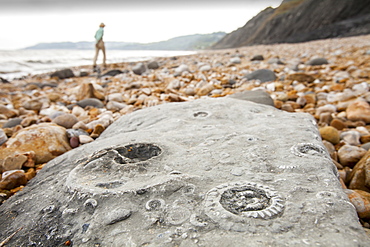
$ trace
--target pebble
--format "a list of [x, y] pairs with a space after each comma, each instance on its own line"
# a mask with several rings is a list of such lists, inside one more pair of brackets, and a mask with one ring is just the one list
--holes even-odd
[[351, 131], [345, 131], [340, 134], [340, 139], [344, 141], [346, 143], [350, 145], [357, 146], [361, 144], [360, 142], [360, 138], [361, 136], [359, 132], [354, 130], [349, 130]]
[[319, 129], [320, 134], [323, 140], [325, 140], [335, 145], [336, 144], [338, 144], [340, 140], [340, 135], [337, 129], [331, 126], [326, 126], [324, 127]]
[[232, 64], [241, 64], [241, 58], [237, 56], [232, 58], [228, 61]]
[[154, 60], [150, 61], [149, 61], [147, 65], [148, 69], [152, 69], [155, 70], [159, 68], [160, 67], [158, 62]]
[[342, 130], [347, 127], [346, 126], [346, 125], [342, 120], [338, 119], [334, 119], [330, 122], [330, 126], [331, 126], [337, 129], [338, 130]]
[[105, 130], [105, 127], [103, 125], [99, 124], [97, 124], [94, 128], [93, 132], [90, 136], [93, 138], [95, 138], [99, 137], [101, 133]]
[[328, 64], [328, 62], [326, 58], [314, 58], [310, 60], [306, 63], [308, 65], [315, 66]]
[[182, 64], [176, 68], [175, 71], [175, 75], [180, 75], [184, 72], [189, 71], [189, 67], [185, 64]]
[[340, 162], [343, 166], [354, 167], [361, 158], [366, 154], [366, 150], [360, 147], [353, 146], [346, 144], [345, 143], [338, 151], [338, 157]]
[[20, 154], [15, 154], [8, 156], [2, 160], [2, 164], [0, 166], [2, 171], [19, 170], [21, 169], [24, 163], [28, 160], [27, 156]]
[[73, 149], [74, 148], [78, 147], [80, 143], [79, 141], [79, 137], [77, 136], [73, 136], [69, 139], [70, 145]]
[[352, 189], [356, 189], [363, 190], [369, 192], [370, 192], [370, 175], [369, 171], [370, 159], [370, 153], [368, 150], [366, 153], [361, 159], [354, 167], [350, 174], [349, 175], [349, 179], [348, 188]]
[[56, 77], [60, 79], [64, 79], [73, 77], [75, 76], [72, 70], [70, 69], [62, 69], [64, 70], [60, 70], [53, 72], [55, 73], [50, 74], [50, 76], [51, 78]]
[[8, 120], [2, 127], [3, 128], [12, 128], [16, 126], [21, 124], [22, 120], [21, 118], [12, 118]]
[[1, 145], [7, 141], [8, 139], [7, 135], [6, 134], [3, 129], [0, 129], [0, 145]]
[[95, 84], [95, 85], [89, 82], [85, 82], [78, 88], [77, 97], [76, 95], [77, 100], [81, 100], [85, 99], [94, 98], [101, 100], [104, 100], [105, 98], [104, 94], [95, 88], [98, 88], [99, 86]]
[[146, 70], [147, 69], [144, 63], [139, 63], [135, 65], [132, 69], [133, 72], [137, 75], [142, 75]]
[[0, 150], [0, 159], [3, 159], [16, 151], [21, 152], [26, 152], [33, 151], [35, 154], [36, 163], [44, 163], [62, 154], [71, 149], [69, 142], [66, 135], [66, 129], [60, 126], [54, 124], [48, 123], [43, 123], [38, 125], [34, 125], [20, 130], [6, 142], [6, 147], [1, 149]]
[[109, 102], [110, 101], [122, 102], [124, 101], [123, 97], [121, 93], [112, 93], [114, 94], [109, 94], [107, 98]]
[[251, 61], [263, 61], [264, 59], [263, 55], [259, 54], [260, 55], [256, 55], [251, 58]]
[[14, 170], [10, 171], [7, 171], [2, 174], [2, 178], [0, 181], [0, 190], [10, 190], [18, 187], [22, 185], [26, 185], [27, 181], [27, 179], [24, 171], [22, 170]]
[[63, 127], [67, 129], [72, 128], [78, 121], [77, 117], [75, 115], [71, 114], [67, 113], [69, 114], [63, 114], [55, 118], [54, 118], [52, 122]]
[[273, 81], [277, 78], [275, 74], [272, 70], [266, 69], [260, 69], [255, 71], [254, 71], [245, 75], [245, 78], [249, 80], [258, 80], [262, 82], [266, 82]]
[[345, 191], [351, 202], [355, 207], [359, 217], [362, 219], [370, 219], [370, 193], [360, 190], [345, 190]]
[[37, 111], [41, 110], [41, 109], [43, 105], [44, 104], [37, 99], [30, 99], [32, 100], [27, 100], [22, 104], [22, 108], [23, 107], [28, 110], [33, 110]]
[[80, 135], [79, 137], [78, 135], [79, 141], [79, 143], [84, 144], [89, 143], [94, 141], [94, 139], [92, 137], [84, 135]]
[[370, 123], [370, 104], [364, 101], [356, 101], [349, 104], [349, 105], [346, 111], [347, 115], [347, 118], [351, 121], [363, 121], [366, 123]]
[[[313, 76], [306, 73], [299, 72], [297, 73], [289, 74], [286, 79], [288, 80], [302, 82], [312, 83], [315, 79]], [[301, 83], [300, 85], [302, 85]]]
[[87, 98], [89, 99], [84, 99], [77, 102], [77, 105], [83, 108], [87, 107], [88, 106], [99, 108], [104, 108], [104, 104], [99, 100], [95, 98]]
[[5, 106], [0, 104], [0, 114], [2, 114], [6, 116], [8, 118], [12, 118], [17, 116], [19, 114], [16, 111]]

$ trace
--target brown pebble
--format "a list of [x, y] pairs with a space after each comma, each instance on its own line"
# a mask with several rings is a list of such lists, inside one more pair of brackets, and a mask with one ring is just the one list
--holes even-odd
[[370, 219], [370, 193], [360, 190], [345, 190], [345, 191], [351, 202], [355, 207], [358, 215], [361, 219]]
[[290, 105], [292, 104], [286, 103], [281, 106], [281, 110], [289, 112], [294, 112], [294, 108]]
[[332, 120], [332, 114], [329, 112], [322, 112], [324, 113], [320, 114], [319, 124], [322, 124], [329, 125], [329, 124]]
[[27, 181], [27, 180], [26, 176], [24, 172], [20, 170], [18, 170], [10, 172], [10, 174], [3, 175], [3, 177], [1, 181], [0, 182], [0, 189], [5, 190], [9, 190], [13, 189], [22, 185], [26, 185]]
[[95, 138], [99, 137], [101, 133], [105, 130], [104, 126], [100, 124], [97, 124], [94, 128], [93, 132], [90, 136], [93, 138]]
[[346, 126], [344, 122], [339, 119], [334, 119], [330, 122], [330, 126], [331, 126], [337, 129], [338, 130], [344, 130], [342, 129], [346, 128]]
[[38, 119], [36, 118], [38, 117], [27, 117], [21, 121], [21, 125], [24, 127], [27, 127], [33, 124], [36, 124]]
[[338, 144], [340, 140], [340, 136], [338, 130], [335, 128], [331, 126], [325, 126], [327, 127], [320, 128], [320, 134], [323, 139], [326, 140], [335, 145], [336, 144]]
[[370, 135], [363, 135], [365, 136], [361, 136], [360, 139], [361, 143], [364, 143], [362, 144], [370, 142]]
[[36, 172], [34, 168], [30, 168], [30, 170], [29, 168], [25, 174], [27, 181], [28, 181], [35, 177], [36, 176]]
[[67, 129], [72, 128], [72, 126], [78, 122], [78, 120], [76, 116], [68, 113], [69, 114], [63, 114], [55, 118], [52, 122], [61, 126]]

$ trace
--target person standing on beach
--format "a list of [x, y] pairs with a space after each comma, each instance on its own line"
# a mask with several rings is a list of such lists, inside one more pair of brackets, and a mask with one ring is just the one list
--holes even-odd
[[95, 35], [96, 44], [95, 45], [95, 55], [93, 63], [94, 69], [96, 68], [96, 64], [98, 56], [100, 50], [102, 50], [103, 54], [103, 67], [106, 67], [106, 60], [105, 45], [103, 41], [104, 30], [105, 24], [101, 22], [100, 26]]

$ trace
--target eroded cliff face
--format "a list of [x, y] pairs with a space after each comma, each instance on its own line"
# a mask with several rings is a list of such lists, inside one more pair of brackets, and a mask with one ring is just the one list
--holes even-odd
[[234, 48], [244, 46], [260, 44], [289, 43], [294, 43], [320, 39], [361, 35], [370, 33], [370, 0], [354, 0], [350, 1], [344, 0], [324, 0], [320, 1], [312, 0], [288, 0], [283, 2], [277, 9], [269, 8], [265, 9], [249, 21], [242, 27], [225, 36], [225, 37], [212, 47], [215, 49]]

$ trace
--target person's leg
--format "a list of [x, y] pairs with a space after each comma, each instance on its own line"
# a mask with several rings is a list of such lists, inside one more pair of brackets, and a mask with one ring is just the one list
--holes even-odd
[[103, 53], [103, 67], [106, 67], [106, 54], [104, 42], [102, 42], [102, 46], [101, 49]]
[[98, 43], [95, 47], [95, 54], [93, 62], [94, 69], [96, 67], [97, 57], [98, 59], [99, 48]]

